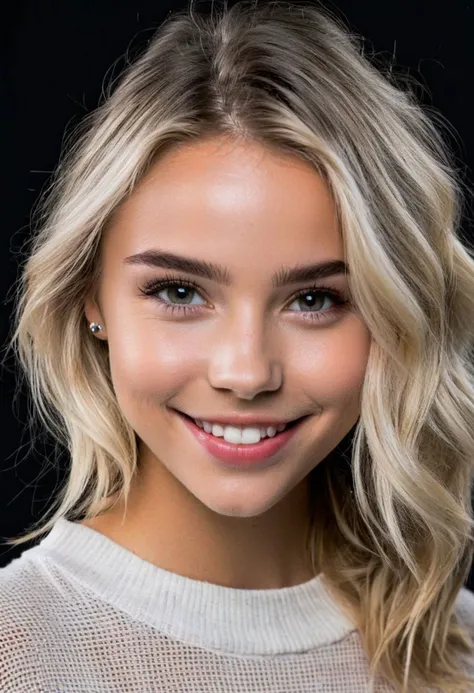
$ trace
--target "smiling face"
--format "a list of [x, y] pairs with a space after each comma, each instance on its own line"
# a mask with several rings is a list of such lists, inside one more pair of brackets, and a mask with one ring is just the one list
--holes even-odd
[[[120, 408], [140, 439], [140, 463], [151, 469], [162, 469], [160, 487], [146, 493], [165, 493], [164, 479], [216, 513], [231, 517], [255, 517], [275, 506], [303, 481], [309, 472], [330, 453], [355, 424], [360, 414], [360, 397], [370, 345], [370, 335], [355, 307], [337, 305], [348, 298], [348, 280], [344, 273], [280, 284], [283, 269], [344, 260], [343, 245], [332, 198], [324, 181], [310, 165], [296, 157], [278, 153], [257, 144], [214, 139], [177, 148], [159, 159], [116, 214], [103, 239], [101, 279], [97, 305], [90, 297], [86, 304], [86, 317], [105, 326], [96, 338], [108, 340], [112, 380]], [[173, 408], [200, 418], [250, 413], [286, 421], [311, 413], [270, 465], [231, 469], [219, 462], [199, 443]], [[222, 269], [220, 279], [169, 269], [126, 258], [151, 250], [199, 260]], [[156, 283], [166, 277], [167, 284], [157, 288]]]

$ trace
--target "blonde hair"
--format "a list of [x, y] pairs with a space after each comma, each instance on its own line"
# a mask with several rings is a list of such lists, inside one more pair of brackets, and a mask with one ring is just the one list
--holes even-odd
[[50, 530], [59, 517], [93, 517], [127, 496], [138, 463], [136, 434], [119, 410], [110, 375], [107, 343], [93, 337], [84, 316], [84, 301], [100, 275], [100, 238], [113, 213], [167, 148], [218, 135], [258, 142], [307, 160], [322, 175], [333, 193], [348, 263], [351, 295], [372, 336], [372, 340], [349, 465], [343, 455], [313, 469], [313, 517], [307, 543], [313, 565], [320, 568], [337, 599], [351, 615], [370, 661], [371, 687], [378, 671], [400, 690], [412, 692], [427, 684], [458, 693], [474, 681], [464, 677], [457, 657], [472, 651], [474, 644], [459, 622], [453, 602], [468, 576], [474, 550], [471, 492], [474, 452], [474, 369], [470, 362], [474, 331], [474, 255], [459, 237], [463, 189], [450, 152], [439, 131], [406, 82], [402, 89], [389, 66], [377, 66], [364, 55], [363, 41], [327, 10], [301, 2], [240, 2], [207, 15], [196, 14], [191, 7], [168, 16], [144, 50], [126, 69], [95, 111], [85, 117], [66, 148], [40, 206], [39, 222], [18, 285], [14, 329], [9, 345], [27, 379], [37, 419], [70, 452], [71, 464], [67, 481], [54, 500], [51, 519], [42, 518], [38, 528], [6, 543], [18, 545]]

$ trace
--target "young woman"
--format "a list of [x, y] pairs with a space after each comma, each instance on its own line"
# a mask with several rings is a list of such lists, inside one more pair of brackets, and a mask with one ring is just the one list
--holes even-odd
[[474, 690], [474, 597], [464, 586], [473, 557], [474, 372], [469, 358], [474, 341], [474, 257], [459, 237], [462, 188], [443, 138], [410, 91], [403, 89], [363, 57], [359, 40], [328, 12], [304, 3], [238, 3], [208, 16], [189, 10], [170, 16], [85, 125], [59, 165], [21, 279], [12, 344], [27, 377], [40, 420], [71, 452], [69, 478], [38, 528], [8, 542], [12, 546], [48, 534], [0, 571], [0, 690], [81, 693], [153, 691], [343, 693]]

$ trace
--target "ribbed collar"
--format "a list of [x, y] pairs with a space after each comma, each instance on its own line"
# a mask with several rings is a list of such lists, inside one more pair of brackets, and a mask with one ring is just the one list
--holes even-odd
[[196, 580], [165, 570], [141, 558], [97, 531], [64, 518], [57, 521], [50, 533], [29, 551], [46, 556], [101, 599], [127, 613], [133, 618], [155, 628], [164, 634], [189, 644], [217, 651], [243, 655], [270, 655], [301, 652], [327, 645], [344, 637], [354, 628], [330, 595], [321, 579], [321, 574], [300, 585], [275, 589], [239, 589]]

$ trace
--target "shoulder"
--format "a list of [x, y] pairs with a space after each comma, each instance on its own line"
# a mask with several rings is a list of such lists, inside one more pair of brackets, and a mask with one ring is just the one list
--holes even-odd
[[3, 568], [0, 568], [0, 601], [1, 605], [0, 614], [3, 614], [3, 607], [7, 606], [10, 601], [19, 598], [23, 600], [29, 599], [35, 591], [35, 587], [41, 579], [41, 570], [37, 561], [30, 558], [37, 553], [32, 549], [28, 549], [20, 556], [15, 558]]
[[36, 673], [39, 664], [37, 650], [37, 629], [36, 625], [41, 617], [40, 610], [42, 589], [39, 589], [38, 568], [23, 555], [10, 562], [7, 566], [0, 569], [0, 690], [7, 692], [34, 690], [37, 682]]
[[70, 627], [70, 620], [76, 617], [75, 609], [80, 612], [82, 604], [68, 575], [61, 570], [61, 566], [38, 545], [28, 549], [0, 570], [0, 691], [7, 693], [28, 693], [36, 691], [52, 656], [57, 656], [58, 644], [64, 642]]
[[465, 630], [472, 641], [470, 645], [471, 649], [468, 653], [461, 654], [461, 660], [470, 676], [474, 676], [474, 650], [473, 646], [474, 642], [474, 593], [463, 586], [459, 592], [456, 598], [453, 611], [457, 617], [457, 623]]
[[39, 629], [43, 632], [52, 628], [57, 621], [56, 616], [61, 610], [63, 605], [71, 603], [71, 591], [53, 562], [41, 551], [41, 547], [35, 546], [25, 551], [0, 570], [0, 637], [5, 637], [5, 633], [10, 629], [14, 628], [16, 632], [23, 632], [25, 637], [30, 637], [36, 635]]
[[20, 619], [21, 607], [31, 608], [31, 602], [36, 596], [36, 588], [38, 584], [38, 567], [28, 558], [28, 549], [19, 557], [14, 559], [4, 567], [0, 569], [0, 626], [10, 614], [17, 614], [18, 621]]
[[474, 593], [465, 587], [462, 587], [457, 596], [454, 605], [454, 611], [473, 637], [474, 637]]
[[5, 567], [0, 569], [0, 653], [6, 642], [12, 642], [12, 633], [15, 633], [15, 648], [20, 645], [19, 638], [23, 644], [32, 643], [36, 652], [40, 642], [43, 649], [50, 648], [69, 635], [71, 621], [82, 617], [87, 610], [96, 606], [95, 594], [86, 588], [80, 578], [61, 557], [53, 552], [47, 551], [40, 544], [25, 551]]

